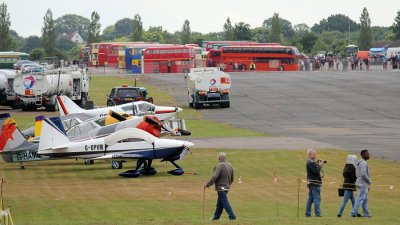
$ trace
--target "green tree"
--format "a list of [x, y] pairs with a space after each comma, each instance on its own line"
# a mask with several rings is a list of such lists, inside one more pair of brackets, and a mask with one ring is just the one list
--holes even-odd
[[[289, 39], [292, 39], [295, 35], [295, 31], [292, 26], [291, 22], [278, 16], [281, 29], [281, 34], [285, 37]], [[270, 18], [264, 21], [262, 26], [269, 29], [272, 29], [272, 25], [273, 17]]]
[[395, 40], [400, 39], [400, 9], [397, 13], [397, 16], [395, 17], [393, 25], [391, 27], [392, 32], [395, 34], [394, 39]]
[[162, 26], [157, 26], [159, 27], [149, 27], [149, 29], [143, 33], [143, 41], [148, 42], [156, 42], [161, 43], [163, 38], [163, 30]]
[[24, 52], [30, 52], [32, 49], [41, 48], [42, 44], [41, 42], [41, 38], [37, 36], [28, 36], [30, 37], [26, 38], [25, 42], [21, 48], [20, 47], [19, 51]]
[[181, 34], [181, 42], [182, 44], [186, 44], [191, 43], [191, 31], [190, 24], [189, 20], [185, 20], [182, 27]]
[[318, 39], [318, 36], [313, 32], [308, 32], [308, 31], [301, 35], [299, 42], [302, 46], [303, 47], [303, 51], [308, 54], [311, 53], [313, 48], [315, 44]]
[[270, 42], [269, 39], [269, 29], [268, 29], [264, 27], [259, 27], [252, 29], [251, 34], [253, 42], [254, 41], [261, 43], [266, 43]]
[[12, 49], [12, 40], [10, 32], [10, 28], [11, 24], [9, 12], [8, 14], [7, 10], [7, 5], [4, 3], [3, 2], [0, 6], [0, 51], [7, 51], [11, 49]]
[[67, 14], [60, 17], [55, 20], [55, 28], [56, 36], [58, 37], [64, 34], [71, 34], [75, 32], [79, 33], [80, 36], [85, 40], [87, 40], [88, 36], [88, 29], [90, 22], [90, 20], [84, 17], [74, 14]]
[[306, 24], [304, 23], [300, 23], [302, 24], [298, 24], [294, 26], [293, 27], [293, 28], [296, 33], [297, 34], [301, 35], [305, 33], [310, 31], [310, 27]]
[[180, 32], [175, 32], [174, 34], [167, 32], [169, 31], [164, 30], [162, 36], [162, 43], [178, 44], [181, 43], [180, 34]]
[[234, 29], [232, 25], [229, 17], [228, 17], [223, 27], [225, 38], [225, 40], [229, 41], [233, 41], [234, 39]]
[[326, 51], [328, 47], [328, 46], [319, 39], [318, 38], [315, 42], [315, 43], [312, 48], [311, 53], [312, 55], [316, 55], [319, 51]]
[[42, 28], [42, 45], [45, 51], [46, 56], [47, 56], [51, 57], [55, 55], [56, 45], [56, 44], [55, 23], [54, 23], [52, 11], [48, 9], [44, 18], [44, 25]]
[[29, 53], [29, 59], [33, 61], [39, 61], [43, 59], [45, 55], [45, 50], [42, 48], [34, 48], [36, 49], [32, 49]]
[[56, 48], [58, 49], [66, 52], [72, 49], [75, 45], [75, 43], [67, 36], [60, 36], [57, 40], [56, 44]]
[[111, 25], [107, 26], [103, 31], [102, 38], [104, 40], [113, 40], [116, 36], [116, 34], [115, 25]]
[[372, 40], [371, 21], [369, 15], [369, 14], [366, 7], [365, 8], [364, 6], [363, 11], [360, 17], [360, 35], [358, 40], [360, 50], [368, 50], [371, 48], [372, 44]]
[[275, 42], [280, 43], [281, 41], [280, 34], [281, 36], [281, 27], [279, 18], [279, 14], [278, 13], [274, 13], [273, 18], [272, 16], [271, 31], [270, 37], [272, 42]]
[[70, 60], [81, 60], [81, 47], [80, 47], [77, 45], [74, 46], [74, 47], [67, 52], [68, 58]]
[[133, 22], [133, 28], [131, 36], [133, 41], [142, 41], [143, 27], [143, 26], [140, 15], [138, 14], [137, 13], [134, 17]]
[[87, 39], [88, 44], [95, 43], [100, 41], [100, 28], [101, 30], [100, 18], [99, 14], [95, 11], [93, 11], [91, 15], [91, 18], [88, 31], [88, 41]]
[[235, 23], [234, 30], [234, 40], [239, 41], [251, 40], [252, 39], [252, 35], [250, 27], [250, 25], [243, 22], [238, 22], [240, 23]]
[[118, 37], [125, 36], [129, 36], [130, 35], [132, 31], [134, 26], [134, 22], [132, 19], [128, 18], [124, 18], [122, 19], [117, 21], [114, 26], [115, 26], [115, 33], [117, 36]]
[[330, 16], [326, 19], [320, 20], [319, 24], [315, 24], [311, 29], [312, 31], [317, 33], [321, 33], [325, 31], [338, 31], [343, 33], [348, 32], [349, 32], [349, 28], [351, 31], [355, 31], [359, 30], [359, 25], [354, 21], [349, 18], [349, 17], [342, 14], [336, 14]]

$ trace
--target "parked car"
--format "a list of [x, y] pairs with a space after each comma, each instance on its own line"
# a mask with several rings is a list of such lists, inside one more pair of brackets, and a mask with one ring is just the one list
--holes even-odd
[[107, 106], [112, 106], [119, 105], [127, 103], [134, 101], [137, 101], [144, 100], [144, 98], [140, 88], [138, 87], [129, 86], [124, 84], [124, 85], [119, 86], [112, 88], [112, 89], [109, 95], [107, 95]]

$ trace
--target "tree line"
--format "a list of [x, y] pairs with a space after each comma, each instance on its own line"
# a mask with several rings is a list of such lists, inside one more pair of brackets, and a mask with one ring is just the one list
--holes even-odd
[[88, 44], [103, 41], [113, 41], [117, 42], [138, 41], [178, 44], [196, 43], [200, 45], [203, 40], [216, 41], [227, 40], [236, 41], [243, 40], [261, 42], [275, 42], [298, 47], [300, 51], [310, 55], [322, 50], [338, 54], [343, 53], [346, 45], [355, 44], [359, 46], [361, 50], [369, 50], [373, 43], [384, 41], [392, 41], [400, 39], [400, 9], [398, 12], [391, 27], [371, 26], [371, 21], [367, 8], [364, 7], [357, 22], [342, 14], [331, 15], [310, 27], [306, 24], [302, 23], [294, 25], [289, 21], [280, 17], [278, 13], [274, 13], [271, 17], [263, 21], [260, 27], [252, 28], [246, 22], [239, 22], [233, 23], [228, 16], [220, 32], [203, 33], [192, 31], [189, 20], [184, 21], [181, 30], [170, 33], [161, 26], [150, 26], [146, 31], [143, 27], [143, 23], [139, 14], [134, 15], [133, 19], [129, 18], [124, 18], [117, 21], [112, 25], [106, 27], [101, 31], [100, 16], [96, 11], [92, 12], [90, 19], [74, 14], [66, 14], [54, 20], [51, 9], [48, 9], [43, 19], [42, 36], [21, 37], [14, 31], [10, 29], [11, 23], [6, 3], [1, 3], [0, 8], [0, 51], [15, 51], [28, 52], [33, 60], [40, 60], [44, 57], [57, 57], [72, 60], [80, 58], [80, 51], [81, 47], [71, 41], [67, 35], [77, 31]]

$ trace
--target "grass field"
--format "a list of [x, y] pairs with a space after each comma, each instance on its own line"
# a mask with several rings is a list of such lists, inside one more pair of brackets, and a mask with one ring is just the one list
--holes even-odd
[[[208, 224], [215, 206], [216, 194], [212, 189], [206, 189], [205, 202], [205, 220], [202, 219], [202, 207], [203, 185], [209, 179], [213, 167], [216, 163], [217, 149], [193, 149], [193, 153], [179, 163], [188, 173], [181, 176], [174, 176], [164, 173], [173, 167], [169, 164], [157, 162], [153, 165], [159, 172], [153, 176], [130, 179], [118, 177], [118, 173], [133, 166], [134, 162], [125, 163], [123, 170], [112, 170], [108, 162], [99, 162], [89, 166], [83, 165], [82, 161], [68, 160], [49, 161], [26, 164], [26, 170], [19, 170], [18, 165], [1, 163], [0, 177], [5, 179], [3, 194], [6, 206], [11, 208], [15, 224], [37, 225], [72, 224], [114, 224], [118, 225], [131, 224]], [[322, 191], [322, 208], [324, 218], [303, 218], [307, 189], [303, 180], [305, 176], [305, 151], [268, 151], [228, 150], [228, 156], [235, 169], [235, 181], [229, 196], [234, 210], [238, 217], [238, 221], [230, 224], [395, 224], [400, 224], [398, 203], [400, 194], [400, 170], [398, 164], [372, 159], [370, 165], [373, 182], [371, 189], [369, 202], [372, 219], [348, 218], [350, 204], [346, 207], [344, 218], [337, 218], [336, 214], [342, 198], [337, 197], [337, 188], [342, 179], [341, 173], [347, 151], [328, 150], [320, 151], [318, 156], [329, 161], [324, 168], [325, 176]], [[228, 224], [227, 217], [224, 213], [219, 224]], [[275, 172], [279, 180], [277, 184], [272, 181]], [[299, 198], [299, 219], [297, 215], [298, 196]]]
[[[19, 170], [19, 165], [0, 162], [0, 178], [5, 180], [3, 191], [5, 206], [11, 208], [12, 214], [15, 224], [38, 225], [107, 225], [150, 224], [286, 224], [290, 225], [331, 224], [400, 224], [398, 202], [400, 198], [400, 164], [375, 159], [373, 155], [370, 163], [373, 185], [371, 189], [369, 202], [372, 219], [346, 217], [350, 209], [349, 202], [343, 218], [337, 218], [336, 214], [342, 198], [337, 197], [337, 189], [342, 179], [341, 175], [345, 159], [348, 152], [331, 149], [319, 151], [319, 158], [329, 161], [324, 167], [325, 176], [322, 191], [322, 208], [324, 218], [303, 218], [307, 189], [303, 180], [305, 176], [305, 151], [291, 151], [275, 149], [266, 151], [238, 150], [227, 150], [230, 161], [234, 166], [236, 179], [229, 196], [234, 210], [238, 218], [237, 222], [229, 222], [225, 213], [220, 222], [212, 223], [208, 220], [214, 211], [216, 194], [212, 189], [207, 189], [205, 197], [205, 219], [202, 219], [203, 184], [209, 179], [213, 167], [217, 162], [216, 155], [219, 149], [195, 149], [183, 161], [178, 163], [188, 173], [182, 176], [174, 176], [164, 173], [174, 167], [168, 163], [155, 162], [154, 166], [159, 172], [154, 176], [145, 176], [135, 179], [119, 178], [118, 173], [133, 168], [134, 162], [127, 162], [122, 170], [112, 170], [109, 162], [97, 162], [89, 167], [74, 159], [38, 162], [26, 164], [26, 170]], [[267, 135], [236, 128], [230, 125], [203, 120], [202, 113], [185, 107], [179, 117], [184, 118], [194, 137], [262, 136]], [[134, 77], [99, 77], [93, 76], [91, 84], [91, 95], [96, 104], [105, 104], [105, 97], [111, 87], [126, 83], [133, 84]], [[139, 80], [137, 85], [145, 85], [158, 105], [176, 105], [175, 100], [161, 92], [156, 88], [149, 86]], [[33, 125], [33, 115], [39, 114], [22, 112], [13, 115], [21, 128], [26, 128]], [[280, 180], [276, 184], [272, 181], [275, 172]], [[57, 113], [45, 113], [47, 117]]]

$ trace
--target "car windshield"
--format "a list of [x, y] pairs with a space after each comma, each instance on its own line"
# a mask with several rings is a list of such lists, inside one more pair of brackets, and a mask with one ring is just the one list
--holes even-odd
[[131, 97], [130, 98], [140, 97], [140, 94], [137, 89], [127, 88], [120, 88], [122, 89], [118, 89], [117, 97], [127, 98]]

